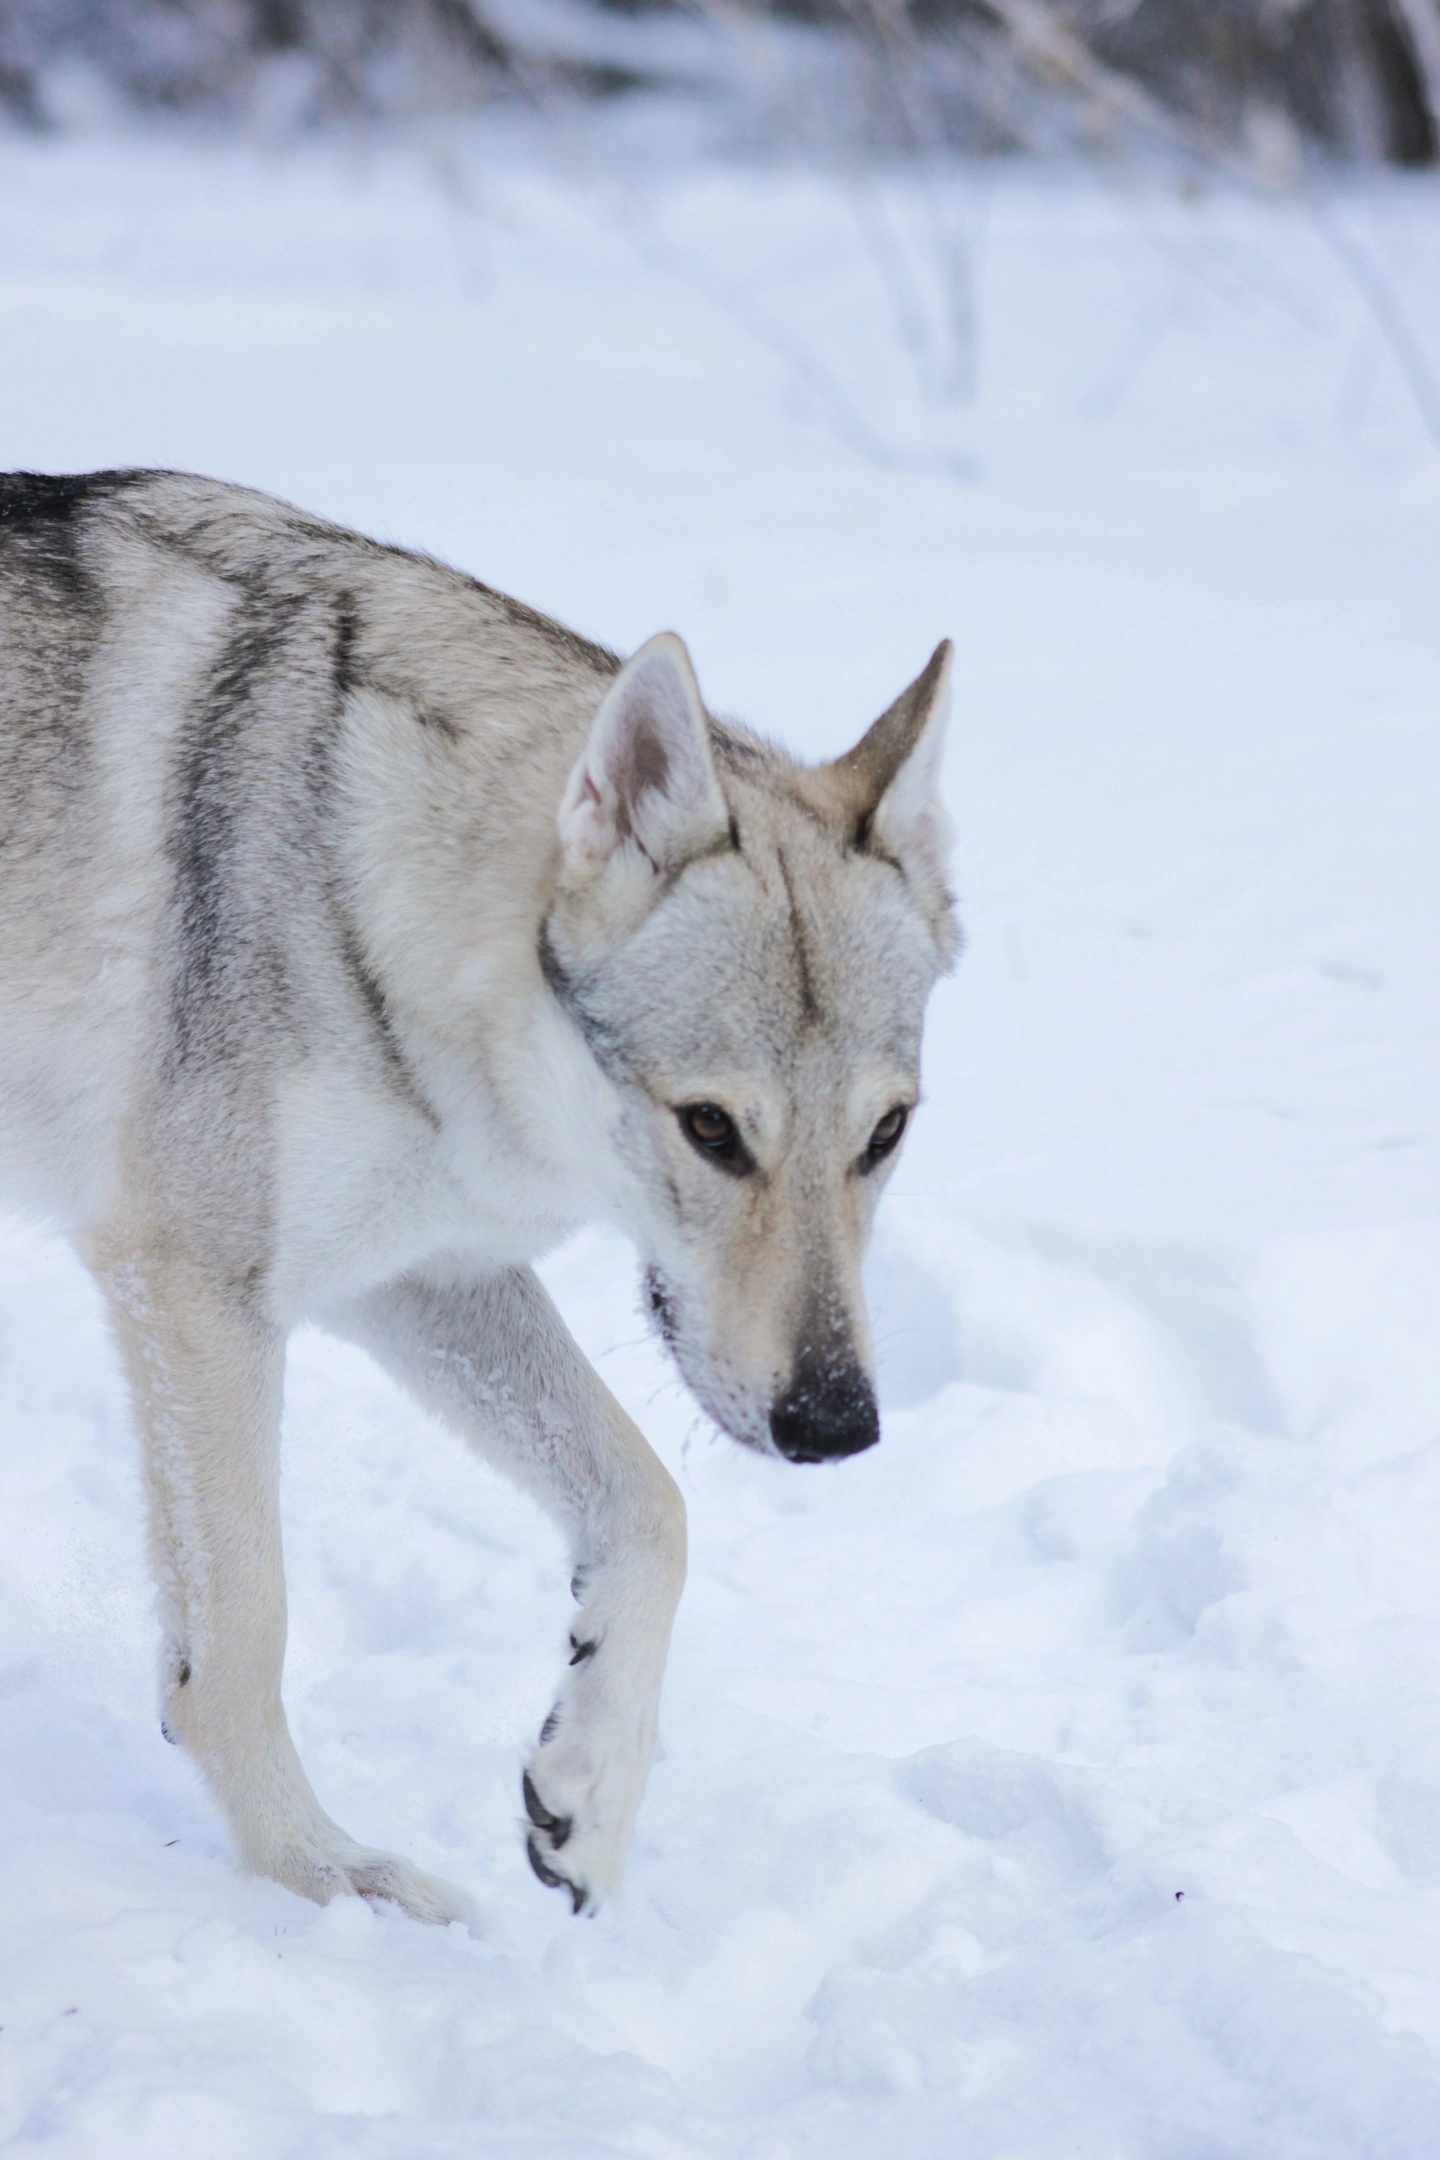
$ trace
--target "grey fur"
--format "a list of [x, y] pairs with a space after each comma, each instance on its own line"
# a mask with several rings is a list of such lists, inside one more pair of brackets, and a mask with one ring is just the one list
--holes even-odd
[[807, 769], [735, 724], [708, 720], [679, 640], [655, 638], [629, 662], [441, 564], [336, 529], [261, 495], [180, 474], [0, 477], [0, 1174], [9, 1198], [65, 1224], [108, 1295], [145, 1450], [152, 1558], [161, 1594], [163, 1723], [208, 1775], [246, 1862], [309, 1895], [390, 1896], [424, 1918], [464, 1916], [463, 1895], [347, 1838], [318, 1806], [292, 1749], [278, 1692], [285, 1624], [276, 1496], [276, 1444], [285, 1334], [307, 1316], [354, 1336], [556, 1514], [570, 1538], [580, 1612], [557, 1702], [525, 1770], [528, 1851], [537, 1874], [584, 1906], [615, 1886], [643, 1788], [671, 1619], [683, 1576], [684, 1515], [675, 1486], [572, 1344], [529, 1262], [587, 1216], [617, 1221], [639, 1245], [656, 1322], [704, 1407], [739, 1440], [804, 1461], [853, 1452], [877, 1436], [859, 1266], [896, 1119], [916, 1098], [922, 1006], [954, 946], [935, 783], [948, 647], [845, 759]]

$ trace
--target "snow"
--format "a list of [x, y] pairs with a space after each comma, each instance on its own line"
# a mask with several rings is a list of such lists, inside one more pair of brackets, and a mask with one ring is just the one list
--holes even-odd
[[[710, 698], [816, 755], [844, 746], [949, 632], [959, 644], [959, 716], [948, 774], [968, 956], [933, 1005], [925, 1105], [886, 1204], [872, 1272], [887, 1419], [883, 1446], [830, 1472], [763, 1463], [704, 1431], [637, 1319], [631, 1260], [609, 1233], [587, 1231], [545, 1268], [576, 1333], [684, 1484], [693, 1540], [654, 1773], [622, 1904], [579, 1923], [528, 1874], [517, 1829], [519, 1758], [548, 1703], [569, 1607], [556, 1534], [349, 1349], [311, 1333], [294, 1342], [285, 1415], [291, 1718], [320, 1797], [348, 1827], [468, 1886], [485, 1927], [436, 1933], [351, 1901], [321, 1911], [232, 1871], [214, 1809], [156, 1726], [137, 1468], [98, 1297], [62, 1243], [32, 1224], [0, 1231], [0, 2143], [63, 2160], [744, 2156], [744, 2160], [1418, 2160], [1440, 2149], [1440, 1056], [1440, 609], [1440, 456], [1327, 221], [1361, 247], [1440, 368], [1440, 201], [1424, 179], [1265, 203], [1113, 173], [956, 172], [947, 199], [979, 266], [980, 396], [959, 418], [926, 406], [839, 180], [491, 133], [443, 143], [289, 148], [117, 135], [0, 145], [0, 464], [59, 469], [146, 462], [217, 471], [447, 557], [622, 647], [670, 623], [688, 636]], [[925, 265], [920, 214], [897, 185], [879, 204]]]

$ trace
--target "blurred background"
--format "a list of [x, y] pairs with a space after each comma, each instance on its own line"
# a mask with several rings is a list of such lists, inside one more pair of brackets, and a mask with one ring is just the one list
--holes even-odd
[[947, 783], [966, 956], [930, 1008], [923, 1105], [883, 1206], [870, 1276], [886, 1438], [837, 1477], [807, 1479], [709, 1435], [636, 1315], [633, 1255], [597, 1226], [543, 1263], [575, 1335], [683, 1483], [693, 1535], [656, 1767], [621, 1913], [579, 1930], [530, 1877], [516, 1830], [518, 1761], [546, 1709], [568, 1610], [566, 1562], [550, 1529], [344, 1346], [302, 1333], [287, 1378], [288, 1706], [318, 1791], [347, 1826], [466, 1884], [485, 1907], [482, 1940], [440, 1938], [362, 1909], [317, 1911], [234, 1874], [209, 1800], [155, 1730], [140, 1499], [123, 1395], [95, 1292], [66, 1245], [30, 1223], [1, 1222], [0, 1475], [0, 2143], [80, 2159], [451, 2160], [454, 2154], [954, 2160], [1431, 2160], [1440, 2103], [1440, 0], [689, 0], [0, 0], [0, 468], [190, 467], [442, 557], [622, 650], [667, 625], [685, 634], [708, 698], [816, 758], [848, 746], [950, 633], [958, 651]]
[[314, 121], [466, 112], [502, 103], [557, 112], [565, 101], [665, 93], [702, 109], [711, 131], [734, 143], [803, 143], [817, 154], [954, 149], [984, 152], [1103, 145], [1134, 131], [1274, 177], [1311, 148], [1360, 164], [1433, 162], [1440, 130], [1440, 13], [1435, 0], [242, 0], [8, 0], [0, 15], [0, 100], [19, 123], [43, 127], [98, 99], [141, 112]]

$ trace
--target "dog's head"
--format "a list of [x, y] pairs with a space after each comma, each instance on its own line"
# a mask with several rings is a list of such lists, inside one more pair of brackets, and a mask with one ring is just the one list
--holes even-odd
[[879, 1437], [860, 1269], [874, 1209], [917, 1101], [923, 1005], [956, 944], [945, 874], [947, 831], [936, 788], [951, 655], [948, 643], [845, 757], [807, 769], [745, 732], [707, 720], [683, 644], [668, 634], [651, 640], [618, 675], [598, 711], [560, 807], [560, 884], [541, 939], [544, 971], [609, 1085], [609, 1141], [618, 1209], [644, 1252], [650, 1309], [695, 1396], [734, 1438], [798, 1462], [852, 1455]]

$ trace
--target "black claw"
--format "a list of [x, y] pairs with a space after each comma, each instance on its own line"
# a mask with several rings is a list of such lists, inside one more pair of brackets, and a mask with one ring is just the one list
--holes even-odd
[[176, 1737], [169, 1728], [167, 1723], [162, 1719], [160, 1723], [160, 1729], [164, 1740], [171, 1745], [178, 1745]]
[[586, 1891], [549, 1865], [532, 1834], [527, 1840], [526, 1851], [532, 1870], [541, 1883], [548, 1887], [567, 1890], [571, 1895], [573, 1911], [577, 1915], [585, 1908]]
[[569, 1662], [572, 1667], [579, 1665], [594, 1656], [598, 1648], [598, 1642], [594, 1640], [583, 1642], [579, 1641], [572, 1635], [570, 1639], [572, 1652]]
[[527, 1856], [533, 1872], [545, 1887], [560, 1888], [573, 1888], [568, 1879], [550, 1866], [544, 1856], [535, 1837], [531, 1834], [526, 1841]]
[[550, 1811], [541, 1800], [528, 1771], [522, 1775], [522, 1793], [527, 1814], [533, 1826], [546, 1832], [556, 1850], [562, 1848], [569, 1838], [573, 1827], [573, 1818], [562, 1818]]

